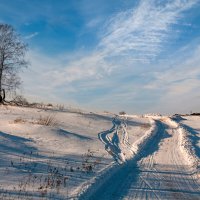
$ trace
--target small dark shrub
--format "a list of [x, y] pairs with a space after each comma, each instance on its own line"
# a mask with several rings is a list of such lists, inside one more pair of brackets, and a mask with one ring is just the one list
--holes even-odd
[[120, 110], [119, 115], [125, 115], [127, 113], [125, 111], [121, 111]]

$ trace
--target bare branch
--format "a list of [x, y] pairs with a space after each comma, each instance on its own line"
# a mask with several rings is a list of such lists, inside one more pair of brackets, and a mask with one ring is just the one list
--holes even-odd
[[6, 91], [14, 91], [19, 87], [21, 83], [18, 73], [23, 68], [28, 66], [28, 62], [25, 59], [25, 54], [27, 50], [27, 45], [22, 42], [19, 35], [17, 34], [12, 26], [7, 24], [0, 24], [0, 97], [3, 87], [2, 89], [2, 85]]

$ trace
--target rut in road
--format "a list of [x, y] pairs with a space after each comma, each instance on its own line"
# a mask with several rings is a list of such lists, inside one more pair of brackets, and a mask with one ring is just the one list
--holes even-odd
[[121, 164], [121, 163], [125, 162], [125, 160], [130, 158], [132, 157], [134, 153], [132, 149], [131, 150], [131, 146], [128, 141], [128, 134], [126, 130], [126, 127], [127, 125], [124, 120], [125, 119], [115, 118], [112, 120], [113, 126], [110, 130], [99, 133], [99, 138], [105, 145], [105, 149], [117, 162]]
[[200, 193], [200, 186], [197, 179], [193, 173], [192, 174], [191, 168], [187, 163], [179, 148], [179, 133], [176, 126], [172, 124], [168, 123], [158, 122], [159, 129], [158, 135], [161, 139], [159, 144], [154, 140], [149, 146], [145, 153], [143, 151], [143, 157], [138, 161], [139, 173], [138, 178], [136, 182], [131, 182], [131, 179], [121, 191], [121, 196], [117, 199], [188, 199], [199, 199]]
[[114, 200], [123, 199], [125, 200], [132, 199], [188, 199], [186, 200], [195, 199], [199, 199], [200, 193], [200, 186], [197, 179], [191, 169], [181, 152], [178, 145], [179, 143], [179, 133], [176, 126], [166, 121], [157, 121], [158, 130], [156, 135], [153, 140], [150, 141], [144, 150], [140, 153], [138, 157], [123, 164], [116, 173], [112, 176], [87, 199], [103, 200]]

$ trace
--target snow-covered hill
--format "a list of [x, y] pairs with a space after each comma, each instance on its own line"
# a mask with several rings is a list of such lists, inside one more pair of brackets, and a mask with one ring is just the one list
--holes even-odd
[[[65, 199], [68, 197], [76, 197], [81, 190], [87, 185], [92, 178], [98, 176], [99, 172], [115, 163], [113, 157], [105, 150], [105, 146], [99, 139], [99, 134], [105, 131], [110, 130], [113, 125], [112, 122], [114, 115], [105, 113], [101, 114], [94, 113], [47, 110], [41, 109], [5, 106], [0, 107], [0, 197], [4, 199], [14, 198], [25, 199], [39, 199], [43, 197]], [[139, 138], [143, 136], [150, 127], [149, 119], [136, 117], [127, 120], [127, 130], [129, 133], [129, 141], [132, 145]]]
[[72, 110], [62, 110], [29, 108], [9, 106], [0, 106], [0, 199], [93, 199], [91, 200], [101, 199], [198, 199], [200, 193], [199, 186], [199, 151], [200, 117], [173, 118], [165, 117], [158, 115], [146, 115], [142, 116], [132, 115], [117, 116], [113, 114], [105, 113], [95, 113]]

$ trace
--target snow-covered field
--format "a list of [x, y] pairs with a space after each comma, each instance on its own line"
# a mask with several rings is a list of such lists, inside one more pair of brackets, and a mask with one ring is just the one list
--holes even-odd
[[[83, 189], [91, 178], [98, 176], [99, 172], [113, 164], [114, 158], [109, 152], [105, 150], [105, 145], [99, 140], [99, 135], [103, 132], [111, 129], [113, 125], [112, 122], [114, 115], [110, 114], [101, 114], [65, 111], [58, 111], [6, 106], [2, 106], [0, 110], [0, 197], [3, 199], [17, 198], [22, 199], [35, 199], [44, 197], [65, 199], [68, 197], [76, 197]], [[136, 117], [135, 119], [128, 119], [127, 122], [128, 125], [127, 130], [130, 136], [129, 140], [131, 144], [144, 134], [150, 127], [148, 119], [141, 119]]]
[[195, 117], [189, 116], [182, 118], [174, 118], [164, 117], [157, 115], [135, 116], [117, 116], [107, 113], [98, 113], [84, 112], [72, 110], [64, 110], [28, 108], [9, 106], [0, 106], [0, 199], [89, 199], [93, 200], [126, 199], [200, 199], [199, 165], [200, 145], [199, 139], [200, 135], [200, 117]]

